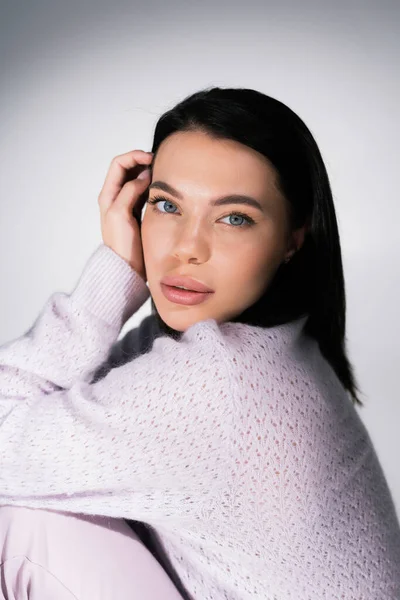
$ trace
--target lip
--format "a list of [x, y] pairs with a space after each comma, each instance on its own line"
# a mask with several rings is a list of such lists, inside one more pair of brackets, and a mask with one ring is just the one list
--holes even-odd
[[177, 304], [186, 305], [190, 306], [199, 304], [209, 299], [213, 293], [207, 292], [187, 291], [180, 289], [175, 288], [171, 286], [161, 283], [161, 290], [163, 294], [168, 300]]
[[185, 286], [188, 290], [193, 291], [205, 293], [212, 293], [215, 291], [210, 288], [201, 282], [190, 277], [182, 275], [175, 276], [166, 276], [161, 279], [161, 284], [169, 286]]

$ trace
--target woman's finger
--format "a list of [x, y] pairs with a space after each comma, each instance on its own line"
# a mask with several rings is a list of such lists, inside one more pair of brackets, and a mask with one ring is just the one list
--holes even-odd
[[133, 210], [139, 198], [143, 193], [149, 184], [150, 180], [150, 173], [149, 169], [144, 169], [142, 178], [136, 178], [125, 183], [122, 188], [112, 206], [112, 210], [117, 211], [127, 217], [133, 217]]
[[118, 195], [122, 187], [126, 182], [128, 172], [139, 165], [148, 166], [151, 162], [153, 157], [152, 154], [141, 150], [134, 150], [127, 153], [114, 157], [107, 173], [105, 181], [98, 198], [98, 202], [101, 212], [106, 212], [110, 207]]

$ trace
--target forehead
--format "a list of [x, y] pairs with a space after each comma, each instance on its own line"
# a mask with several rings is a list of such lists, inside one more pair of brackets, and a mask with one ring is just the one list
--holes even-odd
[[163, 179], [172, 185], [181, 186], [198, 187], [199, 191], [203, 188], [205, 193], [210, 193], [209, 185], [221, 191], [239, 191], [264, 195], [267, 190], [276, 192], [276, 172], [274, 168], [264, 156], [256, 151], [233, 140], [225, 139], [216, 139], [204, 132], [199, 131], [176, 132], [163, 141], [158, 150], [153, 163], [153, 179]]

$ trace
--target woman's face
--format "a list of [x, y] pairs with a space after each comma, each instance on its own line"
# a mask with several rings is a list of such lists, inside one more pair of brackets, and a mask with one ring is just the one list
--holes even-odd
[[[286, 201], [274, 185], [275, 170], [261, 154], [235, 141], [213, 139], [203, 132], [177, 132], [163, 141], [154, 160], [152, 179], [149, 189], [149, 202], [161, 195], [166, 198], [153, 205], [146, 203], [141, 228], [143, 252], [149, 290], [161, 318], [169, 327], [182, 332], [196, 322], [212, 318], [220, 322], [229, 321], [257, 301], [267, 288], [280, 264], [302, 241], [301, 231], [290, 236]], [[178, 304], [166, 298], [161, 290], [161, 279], [165, 276], [185, 275], [198, 280], [213, 290], [202, 303], [195, 305]], [[222, 205], [212, 205], [213, 201], [232, 194], [250, 196], [260, 207], [230, 202]], [[170, 185], [170, 191], [161, 190], [157, 185]], [[250, 220], [237, 215], [238, 210]]]

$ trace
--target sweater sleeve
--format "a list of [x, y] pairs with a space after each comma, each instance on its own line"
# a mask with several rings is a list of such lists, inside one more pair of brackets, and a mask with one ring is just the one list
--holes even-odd
[[0, 391], [2, 395], [11, 398], [26, 398], [70, 388], [77, 380], [90, 380], [94, 372], [106, 359], [123, 325], [143, 304], [150, 294], [144, 280], [120, 257], [106, 245], [101, 244], [90, 257], [76, 286], [71, 294], [56, 292], [50, 297], [33, 325], [23, 336], [0, 347]]
[[228, 446], [229, 382], [217, 343], [213, 343], [215, 322], [202, 321], [188, 329], [179, 342], [163, 337], [156, 340], [151, 351], [120, 367], [113, 369], [97, 383], [78, 381], [69, 389], [46, 394], [31, 395], [25, 399], [0, 397], [0, 503], [112, 516], [149, 521], [168, 515], [172, 518], [190, 512], [207, 493], [222, 483], [221, 470], [229, 454]]
[[90, 380], [94, 368], [108, 352], [126, 315], [130, 313], [137, 302], [130, 297], [135, 283], [135, 273], [121, 282], [113, 274], [124, 270], [120, 260], [114, 262], [115, 270], [105, 275], [105, 267], [113, 258], [103, 246], [89, 263], [77, 287], [70, 297], [58, 295], [50, 301], [28, 334], [2, 350], [2, 375], [0, 399], [0, 505], [7, 504], [127, 518], [150, 522], [165, 518], [184, 517], [194, 511], [207, 494], [221, 484], [221, 468], [229, 456], [226, 422], [230, 411], [230, 385], [219, 328], [215, 320], [201, 321], [188, 328], [179, 341], [163, 336], [156, 339], [150, 351], [108, 372], [106, 376], [93, 384]]

